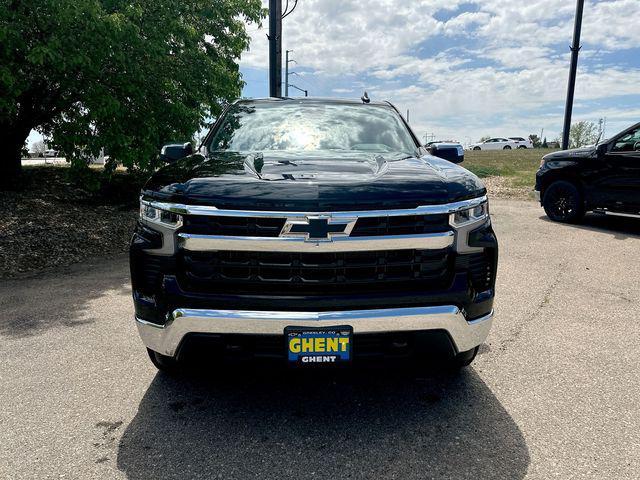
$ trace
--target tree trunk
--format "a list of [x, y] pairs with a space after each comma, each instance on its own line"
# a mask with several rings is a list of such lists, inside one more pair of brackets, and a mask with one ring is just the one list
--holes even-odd
[[0, 128], [0, 145], [3, 151], [2, 156], [0, 156], [0, 189], [13, 189], [19, 187], [21, 173], [22, 171], [21, 164], [22, 150], [28, 137], [30, 130], [22, 129], [14, 130], [4, 129]]

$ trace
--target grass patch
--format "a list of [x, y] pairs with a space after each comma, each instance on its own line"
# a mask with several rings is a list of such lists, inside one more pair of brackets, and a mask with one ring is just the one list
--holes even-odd
[[498, 167], [487, 165], [476, 165], [472, 167], [466, 165], [464, 166], [470, 170], [480, 178], [484, 178], [496, 176], [501, 176], [501, 171]]
[[554, 150], [528, 149], [518, 149], [516, 150], [490, 151], [466, 151], [463, 166], [477, 175], [481, 178], [494, 177], [503, 177], [507, 180], [507, 185], [514, 188], [525, 188], [532, 189], [535, 183], [535, 175], [539, 167], [541, 158]]

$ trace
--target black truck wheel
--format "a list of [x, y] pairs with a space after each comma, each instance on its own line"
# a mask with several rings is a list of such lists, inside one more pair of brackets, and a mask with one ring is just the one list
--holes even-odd
[[556, 181], [549, 186], [545, 191], [542, 204], [547, 215], [551, 220], [566, 223], [575, 223], [580, 221], [585, 213], [584, 205], [582, 196], [579, 190], [573, 183], [566, 181]]
[[450, 361], [449, 366], [451, 370], [459, 370], [470, 365], [476, 357], [479, 347], [472, 348], [473, 349], [459, 353]]
[[179, 361], [172, 357], [166, 356], [147, 348], [147, 351], [150, 359], [156, 368], [162, 372], [172, 375], [176, 375], [182, 372], [182, 366]]

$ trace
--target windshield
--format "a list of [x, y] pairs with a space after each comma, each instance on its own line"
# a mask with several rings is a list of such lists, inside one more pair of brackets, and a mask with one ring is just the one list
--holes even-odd
[[324, 103], [304, 101], [305, 102], [267, 102], [263, 103], [241, 102], [231, 107], [208, 147], [212, 151], [247, 152], [280, 151], [301, 151], [310, 152], [337, 151], [363, 151], [373, 153], [414, 155], [417, 148], [409, 132], [395, 111], [389, 107], [374, 105], [352, 105]]

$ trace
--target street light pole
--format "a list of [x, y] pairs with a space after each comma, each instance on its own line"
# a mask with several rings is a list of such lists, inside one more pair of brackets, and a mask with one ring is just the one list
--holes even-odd
[[308, 98], [308, 90], [303, 89], [293, 84], [291, 84], [287, 85], [298, 90], [304, 93], [306, 98], [307, 96]]
[[269, 0], [269, 33], [268, 37], [269, 41], [269, 75], [270, 97], [282, 97], [281, 88], [282, 80], [281, 50], [282, 36], [282, 0]]
[[584, 4], [584, 0], [577, 0], [573, 39], [571, 50], [571, 61], [566, 102], [562, 144], [562, 149], [565, 150], [569, 148], [569, 138], [574, 97], [576, 77], [577, 71], [578, 57], [580, 49], [580, 41], [582, 21]]

